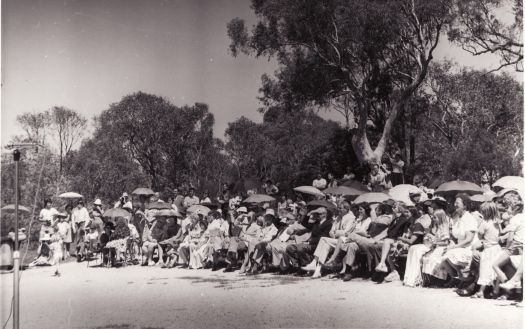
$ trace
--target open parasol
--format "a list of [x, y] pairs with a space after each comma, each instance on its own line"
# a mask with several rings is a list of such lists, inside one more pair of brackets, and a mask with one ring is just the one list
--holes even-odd
[[360, 182], [355, 180], [350, 180], [352, 179], [344, 181], [341, 185], [344, 186], [351, 187], [361, 191], [367, 192], [369, 191], [367, 187], [368, 186], [366, 186]]
[[387, 194], [379, 192], [369, 192], [361, 195], [357, 197], [354, 201], [355, 204], [368, 203], [366, 204], [380, 203], [384, 202], [388, 200], [392, 200], [392, 197], [391, 197]]
[[312, 186], [301, 186], [293, 188], [294, 191], [298, 192], [312, 195], [317, 196], [323, 196], [325, 195], [323, 192], [316, 188]]
[[206, 217], [211, 210], [211, 209], [205, 206], [201, 205], [194, 205], [185, 210], [189, 213], [200, 213], [204, 215]]
[[120, 217], [126, 218], [130, 218], [131, 217], [131, 213], [126, 210], [122, 208], [113, 208], [104, 212], [103, 217], [106, 218], [114, 219]]
[[435, 191], [434, 193], [438, 195], [454, 195], [460, 193], [466, 193], [471, 195], [478, 194], [483, 194], [484, 190], [476, 184], [466, 181], [455, 180], [457, 181], [452, 181], [441, 184]]
[[84, 197], [80, 194], [75, 192], [67, 192], [63, 193], [58, 196], [59, 198], [68, 199], [77, 199], [82, 198]]
[[155, 192], [149, 188], [141, 187], [140, 187], [136, 189], [132, 192], [133, 195], [144, 196], [150, 196], [155, 194]]
[[307, 207], [313, 208], [320, 207], [324, 207], [332, 211], [336, 209], [336, 206], [332, 203], [326, 200], [314, 200], [307, 203]]
[[248, 203], [260, 203], [276, 201], [274, 200], [276, 199], [268, 195], [262, 194], [253, 194], [244, 200], [243, 202]]
[[[410, 198], [410, 193], [423, 194], [424, 194], [419, 188], [413, 185], [407, 184], [401, 184], [394, 187], [388, 191], [388, 193], [392, 198], [393, 200], [397, 201], [401, 201], [408, 205], [414, 205], [414, 204]], [[423, 198], [423, 202], [427, 198], [425, 193], [425, 198]]]
[[173, 209], [162, 209], [155, 213], [155, 216], [176, 217], [183, 217], [177, 210]]
[[519, 176], [504, 176], [497, 180], [492, 186], [498, 188], [502, 189], [509, 188], [507, 189], [525, 190], [525, 180], [523, 177]]
[[338, 186], [336, 187], [330, 187], [324, 190], [323, 189], [323, 193], [328, 194], [338, 195], [347, 196], [357, 196], [366, 193], [366, 192], [353, 187], [345, 186]]
[[[14, 204], [10, 204], [1, 208], [2, 212], [6, 211], [4, 212], [10, 213], [15, 211], [15, 206]], [[20, 205], [18, 207], [19, 211], [27, 213], [31, 213], [31, 210], [27, 207]]]
[[146, 209], [155, 209], [159, 210], [164, 209], [173, 209], [171, 204], [166, 202], [153, 202], [146, 205]]

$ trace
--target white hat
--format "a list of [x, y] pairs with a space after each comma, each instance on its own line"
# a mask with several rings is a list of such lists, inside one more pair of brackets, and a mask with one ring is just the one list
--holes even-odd
[[98, 205], [101, 206], [102, 204], [101, 199], [97, 199], [94, 201], [94, 205]]
[[132, 203], [129, 201], [125, 203], [122, 207], [122, 208], [127, 209], [128, 209], [132, 210], [133, 208]]
[[49, 241], [51, 238], [49, 233], [45, 233], [42, 238], [41, 240], [44, 241]]
[[246, 207], [242, 206], [244, 207], [239, 207], [237, 210], [237, 212], [242, 212], [246, 213], [248, 212]]
[[122, 195], [122, 197], [128, 197], [129, 196], [127, 192], [124, 192]]
[[275, 211], [273, 209], [269, 208], [267, 209], [266, 210], [265, 215], [271, 215], [275, 216]]

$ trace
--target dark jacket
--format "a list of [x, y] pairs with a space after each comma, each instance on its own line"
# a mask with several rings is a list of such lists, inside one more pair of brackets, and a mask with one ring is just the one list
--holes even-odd
[[318, 246], [317, 245], [322, 237], [328, 237], [333, 223], [333, 221], [328, 219], [322, 223], [318, 222], [313, 223], [303, 222], [303, 226], [307, 229], [295, 232], [295, 235], [301, 235], [309, 231], [311, 232], [311, 236], [309, 242], [310, 246], [314, 249]]

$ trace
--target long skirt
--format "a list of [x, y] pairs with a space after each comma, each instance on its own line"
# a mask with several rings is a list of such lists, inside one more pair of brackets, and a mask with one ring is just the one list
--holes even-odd
[[481, 253], [480, 258], [479, 273], [478, 284], [481, 285], [488, 286], [492, 286], [497, 276], [495, 271], [494, 271], [492, 266], [495, 261], [498, 257], [501, 251], [501, 248], [498, 244], [493, 246], [484, 248], [484, 249]]
[[338, 240], [333, 238], [323, 237], [322, 237], [319, 242], [315, 250], [314, 255], [314, 256], [318, 257], [319, 263], [323, 265], [326, 261], [330, 252], [336, 247]]
[[422, 273], [430, 275], [442, 280], [444, 280], [447, 278], [447, 274], [446, 270], [442, 267], [443, 261], [443, 256], [445, 251], [445, 247], [440, 246], [423, 256], [422, 267]]
[[407, 286], [413, 287], [418, 286], [422, 284], [421, 266], [422, 259], [425, 253], [429, 251], [429, 247], [428, 247], [423, 244], [417, 244], [409, 247], [406, 263], [405, 273], [403, 283]]
[[189, 267], [193, 269], [198, 269], [203, 267], [203, 262], [205, 261], [208, 245], [206, 244], [200, 245], [202, 244], [196, 244], [192, 243], [189, 247], [190, 253]]
[[472, 250], [470, 246], [468, 247], [458, 248], [452, 249], [446, 252], [444, 256], [444, 259], [448, 259], [448, 261], [452, 264], [456, 266], [463, 267], [467, 268], [466, 267], [470, 265], [472, 258]]

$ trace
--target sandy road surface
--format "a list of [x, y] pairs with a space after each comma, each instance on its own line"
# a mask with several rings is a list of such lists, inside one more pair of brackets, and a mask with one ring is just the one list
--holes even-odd
[[[275, 276], [268, 274], [252, 277], [240, 276], [236, 273], [212, 272], [208, 270], [194, 270], [150, 268], [137, 266], [116, 269], [86, 268], [86, 264], [69, 263], [62, 266], [62, 278], [52, 277], [53, 268], [41, 268], [24, 271], [21, 284], [21, 328], [240, 328], [477, 328], [521, 328], [523, 324], [523, 310], [506, 301], [480, 300], [459, 297], [449, 289], [404, 288], [400, 283], [377, 284], [357, 279], [348, 283], [326, 279], [314, 280], [302, 278]], [[8, 317], [12, 290], [12, 274], [4, 274], [0, 276], [1, 292], [1, 320], [3, 325]]]

